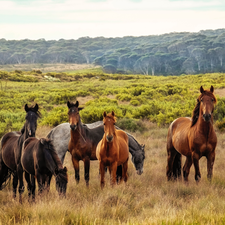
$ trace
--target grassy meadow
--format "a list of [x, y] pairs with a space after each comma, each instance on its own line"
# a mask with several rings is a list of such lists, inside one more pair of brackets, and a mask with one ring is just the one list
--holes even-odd
[[[80, 161], [80, 184], [75, 184], [74, 171], [69, 152], [66, 156], [65, 165], [68, 169], [69, 179], [66, 198], [60, 198], [55, 189], [55, 183], [53, 178], [50, 192], [36, 197], [36, 203], [28, 203], [27, 188], [23, 195], [23, 204], [12, 198], [12, 180], [7, 187], [0, 191], [0, 224], [61, 224], [65, 225], [74, 224], [219, 224], [225, 224], [225, 175], [224, 171], [225, 155], [224, 151], [225, 143], [225, 135], [223, 131], [225, 110], [225, 101], [224, 97], [225, 79], [224, 74], [208, 74], [161, 77], [156, 77], [136, 75], [112, 75], [95, 72], [85, 72], [84, 74], [62, 73], [19, 72], [22, 81], [13, 81], [18, 71], [12, 72], [0, 72], [1, 80], [0, 92], [1, 96], [0, 105], [0, 138], [4, 133], [14, 130], [18, 130], [23, 126], [25, 113], [23, 107], [26, 103], [30, 104], [39, 103], [42, 118], [38, 122], [37, 137], [45, 137], [52, 127], [68, 120], [66, 102], [68, 100], [78, 100], [84, 108], [80, 113], [83, 123], [93, 122], [101, 119], [103, 111], [109, 112], [114, 110], [118, 118], [118, 124], [134, 136], [140, 144], [145, 144], [145, 151], [146, 157], [144, 165], [144, 172], [141, 176], [137, 175], [131, 161], [129, 161], [128, 174], [128, 183], [118, 185], [112, 188], [109, 183], [109, 174], [106, 175], [106, 187], [101, 191], [97, 161], [92, 161], [90, 171], [90, 187], [86, 188], [83, 173], [83, 163]], [[195, 105], [201, 85], [208, 90], [213, 84], [218, 101], [214, 114], [215, 127], [218, 139], [212, 182], [208, 182], [207, 177], [206, 159], [204, 156], [200, 161], [201, 180], [197, 185], [194, 179], [194, 169], [192, 165], [188, 184], [182, 182], [167, 182], [166, 175], [167, 154], [166, 149], [166, 139], [169, 123], [174, 119], [180, 116], [190, 116]], [[58, 79], [54, 80], [46, 79], [46, 76]]]

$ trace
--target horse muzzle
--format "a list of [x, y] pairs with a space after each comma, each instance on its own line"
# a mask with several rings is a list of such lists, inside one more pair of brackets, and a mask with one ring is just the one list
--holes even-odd
[[143, 172], [143, 168], [141, 169], [139, 169], [136, 171], [138, 175], [141, 175]]
[[209, 122], [211, 119], [211, 114], [203, 114], [203, 118], [205, 122]]
[[78, 125], [72, 124], [70, 126], [71, 130], [74, 130], [72, 131], [76, 130], [77, 126]]
[[107, 142], [112, 142], [113, 140], [113, 136], [111, 135], [107, 135], [106, 138]]

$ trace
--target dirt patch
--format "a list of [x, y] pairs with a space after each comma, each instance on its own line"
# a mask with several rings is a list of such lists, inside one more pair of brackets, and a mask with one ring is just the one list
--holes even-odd
[[77, 99], [79, 102], [79, 106], [84, 106], [86, 102], [90, 101], [88, 100], [92, 100], [95, 99], [91, 96], [88, 96], [84, 97], [77, 97]]
[[40, 70], [44, 73], [49, 72], [64, 72], [78, 70], [94, 68], [95, 66], [91, 64], [60, 64], [56, 63], [58, 64], [16, 64], [2, 65], [0, 66], [0, 70], [7, 71], [21, 70], [24, 71]]
[[225, 97], [225, 88], [221, 89], [216, 89], [214, 92], [214, 94], [219, 96], [220, 97]]

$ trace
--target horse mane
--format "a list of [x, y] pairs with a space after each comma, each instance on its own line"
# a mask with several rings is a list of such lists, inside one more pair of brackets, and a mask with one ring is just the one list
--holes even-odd
[[[52, 143], [52, 140], [48, 139], [45, 140], [48, 142], [48, 148], [45, 148], [45, 150], [47, 150], [50, 154], [51, 155], [53, 160], [57, 167], [57, 169], [62, 169], [63, 167], [61, 160], [59, 158], [57, 153], [56, 152], [54, 147]], [[45, 143], [46, 145], [46, 142]]]
[[204, 91], [204, 92], [200, 94], [200, 95], [197, 100], [197, 103], [193, 111], [192, 116], [192, 122], [191, 127], [195, 125], [197, 123], [199, 116], [199, 112], [200, 108], [201, 98], [205, 95], [209, 96], [213, 98], [214, 98], [216, 104], [217, 100], [215, 96], [211, 91], [205, 90]]

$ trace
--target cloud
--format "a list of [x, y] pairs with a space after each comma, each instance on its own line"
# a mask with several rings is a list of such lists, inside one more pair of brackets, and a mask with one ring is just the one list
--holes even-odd
[[99, 36], [112, 37], [132, 35], [135, 36], [167, 33], [171, 32], [192, 31], [197, 31], [205, 29], [212, 29], [223, 28], [225, 23], [224, 3], [219, 0], [160, 0], [155, 1], [143, 0], [18, 0], [4, 1], [0, 0], [1, 7], [0, 10], [0, 21], [1, 37], [13, 39], [17, 37], [21, 39], [25, 38], [36, 39], [40, 38], [53, 39], [58, 39], [63, 38], [68, 39], [72, 38], [76, 39], [83, 36], [88, 36], [92, 37]]

